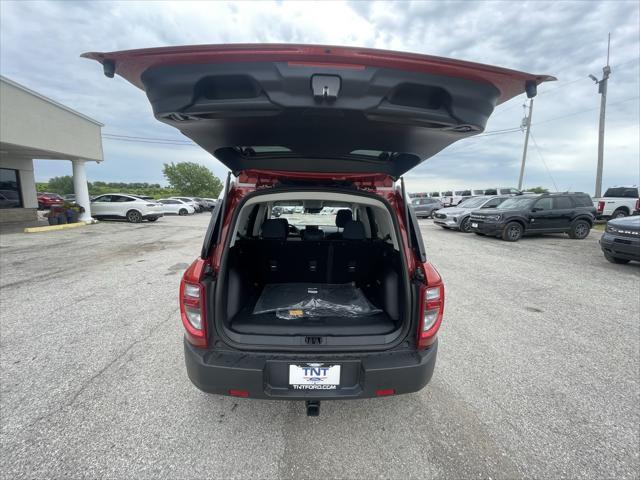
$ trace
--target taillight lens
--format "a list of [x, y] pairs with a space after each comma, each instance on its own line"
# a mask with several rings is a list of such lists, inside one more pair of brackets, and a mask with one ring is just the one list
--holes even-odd
[[636, 202], [635, 206], [635, 210], [638, 211], [640, 211], [640, 200], [639, 198]]
[[204, 271], [205, 261], [199, 258], [187, 269], [181, 281], [180, 288], [180, 307], [182, 322], [185, 329], [185, 335], [188, 342], [197, 347], [206, 348], [208, 345], [207, 340], [205, 306], [204, 289], [201, 281]]
[[445, 295], [444, 285], [440, 276], [436, 269], [430, 263], [424, 263], [423, 267], [425, 275], [426, 285], [420, 286], [420, 308], [419, 313], [417, 338], [418, 348], [423, 349], [434, 343], [436, 336], [441, 324], [443, 316]]
[[604, 211], [605, 203], [604, 201], [599, 201], [598, 204], [597, 211], [598, 213], [602, 213]]

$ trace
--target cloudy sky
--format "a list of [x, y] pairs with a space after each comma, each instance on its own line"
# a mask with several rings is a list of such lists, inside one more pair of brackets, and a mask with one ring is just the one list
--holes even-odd
[[[97, 63], [78, 57], [84, 51], [104, 51], [173, 45], [251, 42], [325, 43], [400, 50], [469, 60], [537, 73], [556, 75], [560, 81], [543, 85], [535, 102], [525, 185], [593, 192], [597, 153], [599, 94], [588, 73], [600, 77], [606, 57], [607, 32], [611, 32], [611, 75], [609, 86], [605, 148], [604, 185], [640, 183], [640, 39], [640, 1], [468, 2], [327, 2], [323, 3], [285, 2], [173, 2], [37, 2], [4, 0], [0, 2], [0, 73], [22, 84], [106, 124], [102, 133], [162, 139], [185, 139], [175, 130], [154, 120], [145, 95], [120, 78], [106, 79]], [[453, 145], [407, 174], [409, 191], [517, 184], [524, 134], [518, 131], [467, 139]], [[225, 176], [225, 167], [197, 147], [121, 141], [104, 138], [105, 163], [89, 166], [89, 180], [164, 182], [161, 171], [163, 162], [194, 161], [207, 165], [219, 176]], [[487, 132], [518, 127], [522, 121], [524, 97], [518, 97], [498, 107], [487, 125]], [[37, 180], [71, 173], [70, 162], [36, 161]]]

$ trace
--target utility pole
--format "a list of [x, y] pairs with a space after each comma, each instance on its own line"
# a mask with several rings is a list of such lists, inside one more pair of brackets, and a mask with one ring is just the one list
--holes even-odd
[[526, 159], [530, 132], [533, 104], [534, 98], [530, 98], [528, 115], [526, 117], [526, 130], [524, 147], [521, 166], [518, 184], [518, 190], [522, 190], [523, 179]]
[[606, 102], [608, 78], [611, 72], [611, 69], [609, 65], [610, 49], [610, 32], [608, 37], [607, 60], [607, 64], [603, 68], [603, 75], [601, 81], [592, 75], [588, 75], [598, 86], [598, 91], [601, 95], [601, 99], [599, 123], [598, 155], [596, 176], [595, 193], [595, 197], [600, 198], [602, 191], [603, 155], [604, 145], [605, 120]]

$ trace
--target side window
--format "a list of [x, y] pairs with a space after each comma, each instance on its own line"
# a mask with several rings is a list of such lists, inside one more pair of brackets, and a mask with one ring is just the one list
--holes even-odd
[[532, 207], [541, 210], [551, 210], [553, 207], [553, 199], [550, 197], [546, 197], [537, 201]]
[[104, 202], [104, 203], [113, 201], [112, 200], [112, 196], [110, 195], [104, 195], [99, 197], [94, 200], [96, 202]]
[[496, 189], [488, 189], [483, 193], [486, 195], [497, 195], [498, 193]]
[[593, 202], [591, 198], [589, 196], [585, 195], [579, 195], [574, 197], [573, 196], [574, 203], [579, 207], [593, 207]]
[[556, 209], [568, 209], [573, 208], [573, 203], [569, 197], [565, 197], [564, 196], [560, 197], [555, 197], [553, 202], [555, 210]]
[[624, 190], [623, 195], [624, 198], [638, 198], [639, 194], [639, 193], [638, 189], [630, 188], [628, 188]]

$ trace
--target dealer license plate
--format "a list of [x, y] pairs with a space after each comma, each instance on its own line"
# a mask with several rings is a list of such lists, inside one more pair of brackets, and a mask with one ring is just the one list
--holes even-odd
[[310, 363], [299, 365], [289, 365], [289, 384], [293, 389], [304, 390], [329, 390], [336, 389], [340, 382], [340, 365], [330, 365], [319, 363]]

